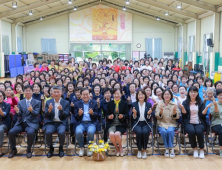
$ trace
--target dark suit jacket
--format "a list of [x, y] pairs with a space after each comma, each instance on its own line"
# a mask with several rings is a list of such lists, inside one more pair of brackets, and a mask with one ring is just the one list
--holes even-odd
[[15, 125], [18, 125], [22, 123], [25, 118], [27, 123], [30, 127], [31, 127], [37, 130], [38, 130], [39, 126], [39, 123], [38, 118], [40, 113], [41, 107], [41, 102], [33, 98], [32, 99], [30, 105], [32, 106], [33, 110], [32, 112], [31, 112], [27, 110], [26, 99], [24, 99], [18, 102], [19, 113], [16, 113], [16, 114], [18, 117], [18, 119]]
[[[98, 124], [98, 118], [100, 115], [100, 109], [98, 109], [97, 102], [93, 100], [89, 100], [89, 109], [92, 108], [94, 113], [93, 116], [91, 114], [90, 116], [92, 123], [96, 125]], [[80, 108], [82, 108], [83, 112], [84, 110], [83, 101], [81, 101], [83, 100], [76, 102], [74, 106], [74, 113], [73, 113], [75, 117], [77, 122], [77, 126], [81, 123], [83, 118], [83, 113], [80, 117], [79, 114], [79, 112], [78, 114]]]
[[[113, 123], [115, 119], [115, 112], [114, 114], [115, 108], [116, 107], [113, 99], [112, 101], [110, 101], [107, 105], [107, 110], [106, 114], [107, 112], [106, 117], [107, 121], [106, 128], [109, 129]], [[128, 105], [126, 101], [121, 100], [119, 104], [119, 114], [122, 114], [123, 116], [123, 118], [121, 119], [119, 119], [119, 121], [122, 125], [123, 126], [127, 126], [127, 122], [129, 115], [129, 110]], [[107, 118], [112, 114], [114, 115], [114, 118], [112, 119]]]
[[[186, 99], [183, 103], [183, 105], [186, 111], [186, 114], [183, 114], [182, 112], [182, 127], [183, 129], [186, 125], [187, 124], [190, 122], [190, 116], [191, 112], [190, 111], [190, 107], [189, 103], [186, 102]], [[200, 102], [202, 103], [198, 105], [198, 115], [201, 123], [204, 127], [205, 131], [207, 130], [206, 118], [206, 114], [204, 114], [202, 113], [205, 108], [205, 106], [204, 102]]]
[[11, 107], [10, 104], [3, 102], [2, 103], [2, 111], [6, 113], [6, 115], [5, 116], [1, 116], [0, 114], [0, 119], [2, 119], [3, 123], [3, 124], [7, 126], [8, 130], [9, 131], [11, 127], [11, 120], [12, 122], [10, 115], [9, 115]]
[[[54, 99], [51, 99], [46, 102], [46, 103], [44, 115], [44, 121], [43, 130], [46, 130], [46, 126], [48, 123], [52, 123], [54, 122], [55, 112], [55, 104]], [[59, 118], [63, 125], [66, 126], [67, 130], [69, 129], [68, 124], [68, 119], [67, 119], [70, 115], [70, 105], [69, 101], [65, 100], [61, 98], [60, 103], [62, 107], [62, 111], [59, 111]], [[53, 107], [53, 108], [50, 114], [48, 111], [48, 109], [51, 102]]]
[[[132, 129], [133, 129], [135, 125], [139, 122], [140, 115], [141, 113], [140, 112], [139, 108], [139, 104], [138, 102], [134, 102], [133, 104], [132, 102], [132, 110], [134, 106], [136, 111], [137, 111], [137, 116], [135, 120], [133, 117], [133, 112], [131, 116], [132, 118], [131, 117]], [[151, 117], [148, 118], [147, 114], [150, 108], [152, 109], [152, 105], [150, 103], [146, 102], [145, 108], [145, 112], [143, 113], [142, 114], [144, 114], [144, 118], [145, 118], [147, 125], [151, 127], [151, 119], [150, 119]], [[152, 116], [152, 113], [151, 114]]]

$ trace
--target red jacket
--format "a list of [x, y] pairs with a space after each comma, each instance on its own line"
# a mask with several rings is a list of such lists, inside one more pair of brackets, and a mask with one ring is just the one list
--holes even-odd
[[120, 70], [120, 67], [118, 66], [111, 66], [111, 68], [117, 72], [118, 74]]

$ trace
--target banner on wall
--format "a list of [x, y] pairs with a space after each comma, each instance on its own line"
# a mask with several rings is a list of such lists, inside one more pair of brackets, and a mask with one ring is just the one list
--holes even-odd
[[125, 42], [132, 42], [132, 14], [116, 9], [103, 5], [97, 5], [92, 7], [72, 13], [71, 13], [69, 17], [70, 23], [70, 42], [98, 42], [102, 41]]

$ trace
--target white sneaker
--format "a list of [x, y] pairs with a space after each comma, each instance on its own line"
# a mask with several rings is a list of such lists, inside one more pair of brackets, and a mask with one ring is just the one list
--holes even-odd
[[193, 156], [194, 158], [198, 158], [198, 150], [197, 149], [193, 151]]
[[200, 154], [199, 157], [200, 159], [204, 159], [205, 158], [204, 151], [205, 150], [200, 150]]
[[84, 156], [84, 148], [80, 148], [79, 153], [80, 158], [81, 157]]
[[146, 159], [147, 158], [147, 154], [146, 151], [143, 151], [142, 154], [142, 159]]
[[170, 158], [175, 158], [175, 156], [174, 149], [172, 149], [170, 154]]
[[141, 159], [142, 158], [141, 151], [138, 151], [137, 156], [138, 159]]
[[92, 153], [88, 148], [87, 152], [87, 156], [90, 157], [93, 155], [93, 151]]
[[164, 156], [167, 157], [169, 157], [169, 149], [166, 149], [165, 152]]

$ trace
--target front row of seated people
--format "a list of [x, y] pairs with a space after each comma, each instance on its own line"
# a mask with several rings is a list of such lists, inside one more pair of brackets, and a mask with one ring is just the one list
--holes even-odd
[[[140, 88], [136, 93], [135, 99], [136, 101], [130, 104], [130, 108], [128, 102], [121, 99], [122, 93], [121, 89], [113, 89], [113, 95], [114, 99], [110, 101], [110, 90], [105, 89], [106, 102], [108, 99], [105, 117], [106, 121], [106, 126], [104, 132], [104, 140], [107, 141], [108, 136], [115, 147], [115, 154], [123, 157], [122, 136], [126, 131], [129, 123], [128, 120], [131, 120], [131, 129], [136, 135], [136, 139], [138, 150], [137, 157], [145, 159], [147, 156], [146, 150], [150, 134], [153, 131], [151, 118], [154, 113], [157, 120], [158, 132], [161, 136], [163, 140], [165, 148], [165, 157], [175, 158], [173, 142], [174, 142], [174, 134], [177, 127], [177, 120], [182, 118], [181, 128], [188, 134], [190, 144], [194, 151], [193, 158], [204, 158], [204, 134], [207, 130], [206, 118], [206, 114], [209, 108], [212, 118], [212, 128], [213, 132], [219, 135], [220, 157], [222, 157], [222, 89], [217, 89], [216, 94], [218, 101], [213, 98], [212, 102], [205, 106], [198, 93], [198, 88], [195, 86], [190, 86], [187, 97], [182, 104], [179, 100], [177, 104], [172, 101], [173, 97], [171, 90], [167, 89], [163, 91], [162, 96], [163, 100], [159, 101], [155, 109], [153, 109], [151, 104], [147, 100], [146, 90]], [[43, 130], [46, 136], [46, 142], [50, 149], [46, 156], [49, 158], [53, 156], [54, 150], [52, 140], [52, 134], [57, 131], [59, 139], [59, 156], [62, 157], [64, 156], [63, 146], [65, 141], [65, 132], [69, 130], [68, 117], [72, 114], [76, 120], [76, 132], [75, 130], [76, 139], [80, 148], [79, 152], [79, 156], [84, 156], [84, 133], [87, 132], [87, 143], [94, 140], [94, 135], [97, 129], [98, 121], [101, 117], [100, 109], [98, 103], [94, 100], [90, 100], [90, 91], [86, 88], [81, 89], [81, 100], [71, 104], [66, 100], [62, 99], [62, 88], [59, 86], [52, 86], [52, 94], [53, 98], [47, 101], [45, 106]], [[9, 114], [11, 106], [4, 101], [5, 97], [5, 93], [0, 90], [0, 153], [2, 157], [2, 146], [4, 137], [4, 133], [8, 131], [9, 142], [11, 151], [8, 157], [11, 158], [17, 154], [16, 143], [16, 136], [22, 132], [27, 132], [27, 158], [32, 158], [32, 146], [39, 128], [39, 118], [41, 105], [40, 101], [33, 98], [33, 87], [27, 84], [24, 88], [24, 94], [26, 98], [18, 102], [14, 109], [18, 118], [13, 128], [11, 128], [11, 119]], [[92, 156], [92, 153], [88, 149], [87, 156]], [[197, 142], [200, 149], [199, 154], [197, 148]], [[132, 111], [130, 116], [129, 109]]]

